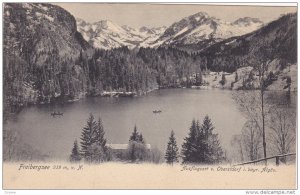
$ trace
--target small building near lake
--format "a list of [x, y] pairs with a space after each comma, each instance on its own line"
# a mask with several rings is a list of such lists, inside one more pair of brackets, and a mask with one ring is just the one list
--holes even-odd
[[[127, 151], [129, 144], [107, 144], [107, 146], [109, 149], [114, 159], [115, 158], [117, 160], [125, 160], [127, 155]], [[149, 144], [145, 144], [146, 149], [150, 151], [151, 149], [151, 145]]]

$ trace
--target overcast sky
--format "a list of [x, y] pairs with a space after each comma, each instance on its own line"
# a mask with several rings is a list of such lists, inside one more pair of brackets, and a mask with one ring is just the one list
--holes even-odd
[[185, 17], [201, 11], [207, 12], [211, 16], [225, 20], [230, 22], [242, 17], [251, 17], [258, 18], [266, 23], [276, 19], [282, 14], [289, 13], [297, 11], [296, 7], [278, 7], [256, 6], [222, 6], [192, 5], [173, 5], [151, 4], [117, 4], [85, 3], [55, 3], [64, 8], [76, 17], [92, 23], [101, 20], [109, 20], [120, 25], [128, 25], [132, 27], [138, 27], [145, 26], [149, 27], [168, 26], [177, 21]]

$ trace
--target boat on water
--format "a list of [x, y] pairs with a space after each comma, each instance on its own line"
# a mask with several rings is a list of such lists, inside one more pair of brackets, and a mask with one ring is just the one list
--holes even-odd
[[58, 116], [63, 116], [63, 113], [61, 112], [55, 112], [55, 111], [51, 113], [52, 118], [53, 117]]
[[154, 110], [153, 112], [154, 114], [158, 114], [162, 112], [161, 110]]

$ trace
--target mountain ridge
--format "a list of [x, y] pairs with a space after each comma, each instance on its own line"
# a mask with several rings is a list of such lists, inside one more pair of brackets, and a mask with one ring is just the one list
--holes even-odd
[[126, 46], [132, 49], [136, 47], [148, 47], [150, 42], [157, 39], [165, 28], [164, 26], [160, 27], [149, 28], [144, 26], [140, 28], [133, 28], [127, 25], [120, 26], [116, 24], [109, 20], [101, 20], [93, 23], [89, 23], [79, 18], [77, 20], [77, 25], [78, 31], [82, 33], [83, 37], [92, 45], [97, 48], [108, 49], [118, 48], [119, 47]]
[[179, 21], [172, 24], [165, 32], [156, 42], [163, 45], [167, 45], [182, 46], [192, 44], [197, 44], [201, 42], [209, 42], [209, 44], [213, 44], [220, 41], [231, 37], [244, 35], [257, 29], [263, 26], [263, 22], [256, 18], [252, 18], [248, 17], [240, 18], [233, 22], [229, 22], [213, 17], [204, 12], [199, 12], [184, 18]]
[[[77, 21], [78, 30], [88, 42], [96, 48], [109, 49], [125, 46], [127, 46], [131, 49], [138, 47], [148, 47], [155, 48], [163, 45], [168, 46], [183, 46], [201, 43], [206, 46], [202, 48], [202, 49], [212, 44], [231, 37], [243, 35], [253, 31], [263, 26], [263, 22], [257, 18], [243, 17], [231, 22], [227, 22], [217, 18], [209, 16], [206, 12], [199, 12], [186, 17], [174, 23], [168, 27], [159, 27], [149, 28], [144, 26], [139, 28], [133, 28], [127, 25], [120, 26], [109, 20], [102, 20], [93, 23], [89, 23], [79, 18], [76, 19]], [[101, 23], [109, 23], [112, 28], [108, 28]]]

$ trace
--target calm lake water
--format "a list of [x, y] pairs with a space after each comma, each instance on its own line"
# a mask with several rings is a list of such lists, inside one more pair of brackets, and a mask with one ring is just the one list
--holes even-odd
[[[75, 139], [79, 141], [81, 134], [81, 130], [85, 125], [90, 112], [97, 118], [101, 116], [106, 134], [107, 143], [127, 143], [135, 125], [137, 125], [138, 131], [142, 133], [147, 142], [153, 147], [157, 147], [164, 153], [171, 130], [174, 130], [178, 145], [181, 146], [183, 139], [187, 136], [190, 125], [193, 118], [199, 119], [201, 123], [205, 115], [209, 115], [215, 127], [215, 132], [219, 134], [221, 144], [229, 155], [231, 149], [230, 142], [232, 135], [240, 133], [243, 125], [246, 120], [237, 108], [236, 104], [232, 98], [232, 92], [228, 90], [217, 90], [171, 89], [166, 89], [152, 92], [146, 96], [130, 98], [87, 98], [74, 103], [70, 103], [58, 106], [42, 105], [44, 106], [32, 106], [24, 109], [10, 125], [21, 132], [23, 140], [44, 153], [49, 154], [52, 158], [67, 159], [70, 153]], [[65, 114], [61, 117], [52, 118], [50, 114], [53, 110], [59, 110]], [[153, 114], [152, 110], [159, 110], [163, 112], [159, 114]]]

